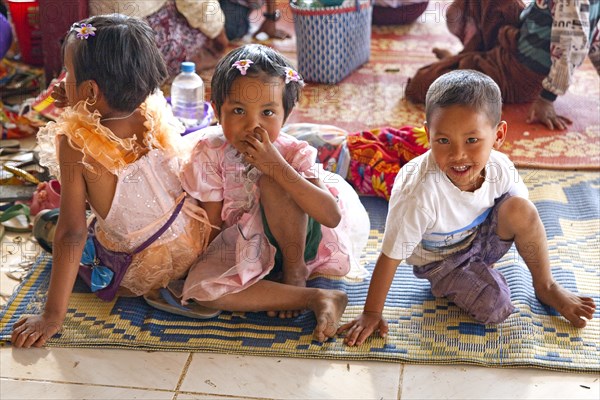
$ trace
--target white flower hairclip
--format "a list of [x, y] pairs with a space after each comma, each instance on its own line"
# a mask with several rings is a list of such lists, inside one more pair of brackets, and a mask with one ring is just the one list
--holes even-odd
[[95, 36], [95, 34], [96, 28], [94, 27], [90, 24], [83, 23], [78, 25], [74, 25], [72, 29], [76, 31], [77, 33], [76, 37], [80, 39], [80, 40], [87, 39], [91, 36]]
[[232, 68], [234, 67], [238, 69], [240, 71], [241, 75], [246, 75], [246, 73], [251, 64], [253, 64], [253, 61], [248, 59], [243, 59], [245, 60], [239, 60], [235, 62], [232, 64]]
[[285, 83], [287, 84], [292, 81], [297, 82], [301, 80], [300, 76], [297, 71], [291, 68], [287, 67], [285, 67]]

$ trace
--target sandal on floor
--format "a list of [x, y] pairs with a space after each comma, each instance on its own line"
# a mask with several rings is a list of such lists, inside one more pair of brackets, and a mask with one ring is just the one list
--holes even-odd
[[43, 210], [37, 214], [34, 220], [32, 234], [42, 248], [49, 253], [52, 253], [52, 244], [59, 215], [59, 208], [54, 209], [49, 209]]
[[7, 231], [18, 232], [31, 232], [30, 215], [30, 210], [28, 206], [24, 204], [16, 204], [7, 208], [0, 213], [0, 224], [2, 224]]
[[209, 319], [217, 316], [222, 312], [219, 310], [211, 309], [194, 302], [190, 303], [189, 305], [183, 306], [177, 298], [173, 296], [169, 290], [165, 288], [161, 288], [158, 292], [154, 292], [151, 294], [144, 295], [144, 300], [151, 306], [162, 311], [195, 319]]

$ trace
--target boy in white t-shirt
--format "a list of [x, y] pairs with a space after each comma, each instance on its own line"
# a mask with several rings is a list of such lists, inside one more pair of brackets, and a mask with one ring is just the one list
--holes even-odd
[[554, 308], [576, 327], [582, 328], [593, 315], [595, 303], [590, 297], [580, 297], [568, 291], [555, 282], [551, 274], [545, 230], [534, 205], [528, 199], [527, 190], [509, 158], [497, 151], [505, 140], [508, 124], [500, 120], [502, 104], [501, 93], [496, 83], [486, 75], [472, 70], [457, 70], [439, 77], [428, 89], [426, 101], [426, 130], [432, 150], [414, 159], [400, 170], [392, 190], [382, 248], [374, 270], [363, 313], [357, 318], [339, 328], [338, 333], [346, 331], [345, 344], [360, 345], [377, 329], [383, 338], [388, 332], [387, 322], [382, 316], [385, 300], [399, 263], [403, 260], [412, 265], [416, 276], [430, 280], [433, 295], [446, 297], [482, 323], [501, 323], [513, 312], [509, 288], [503, 276], [492, 267], [509, 249], [514, 241], [521, 256], [530, 270], [536, 295], [541, 302]]

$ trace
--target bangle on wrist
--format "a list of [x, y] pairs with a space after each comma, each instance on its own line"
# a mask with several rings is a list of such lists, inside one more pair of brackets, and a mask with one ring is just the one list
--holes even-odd
[[556, 100], [557, 96], [557, 95], [545, 89], [543, 89], [540, 94], [540, 97], [550, 102], [554, 102]]
[[278, 21], [281, 17], [281, 12], [280, 10], [276, 10], [272, 13], [263, 13], [263, 15], [267, 20]]

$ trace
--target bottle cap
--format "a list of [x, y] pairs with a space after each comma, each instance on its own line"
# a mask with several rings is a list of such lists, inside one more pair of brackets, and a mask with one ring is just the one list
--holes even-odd
[[195, 72], [195, 64], [196, 63], [187, 61], [181, 63], [181, 71], [184, 72]]

